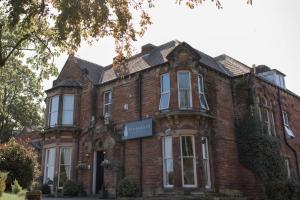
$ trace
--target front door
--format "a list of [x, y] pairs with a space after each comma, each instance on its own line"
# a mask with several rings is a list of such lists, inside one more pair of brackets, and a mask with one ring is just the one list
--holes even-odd
[[96, 154], [96, 189], [95, 191], [98, 195], [100, 191], [101, 192], [103, 184], [103, 180], [104, 174], [103, 166], [101, 164], [104, 159], [104, 156], [103, 151], [97, 151]]

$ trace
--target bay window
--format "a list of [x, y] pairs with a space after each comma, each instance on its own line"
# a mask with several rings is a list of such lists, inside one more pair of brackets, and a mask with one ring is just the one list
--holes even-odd
[[164, 177], [163, 175], [164, 183], [164, 187], [173, 187], [173, 180], [174, 174], [173, 163], [173, 159], [172, 136], [168, 136], [163, 138], [163, 165]]
[[59, 103], [59, 96], [55, 96], [50, 99], [49, 116], [49, 126], [52, 127], [56, 126], [58, 123], [58, 119]]
[[54, 148], [49, 148], [45, 150], [45, 159], [44, 164], [45, 162], [44, 169], [44, 178], [43, 182], [46, 184], [52, 185], [54, 180], [54, 176], [55, 162], [55, 157], [56, 149]]
[[59, 166], [59, 173], [58, 186], [61, 187], [62, 187], [64, 183], [68, 180], [70, 180], [71, 176], [71, 172], [72, 154], [72, 149], [69, 147], [61, 147], [60, 149]]
[[166, 74], [161, 75], [161, 92], [160, 103], [159, 110], [167, 109], [169, 108], [170, 94], [170, 80], [169, 73], [164, 73]]
[[62, 120], [62, 124], [65, 125], [73, 125], [74, 106], [74, 95], [64, 95], [63, 98], [63, 105]]
[[103, 112], [104, 117], [106, 115], [104, 114], [108, 114], [110, 113], [110, 109], [112, 102], [112, 93], [109, 89], [109, 91], [104, 92], [104, 101]]
[[197, 184], [196, 179], [196, 168], [195, 151], [194, 136], [182, 136], [180, 137], [181, 149], [181, 159], [182, 179], [182, 183], [183, 187], [196, 187]]
[[209, 110], [209, 109], [205, 95], [204, 90], [204, 83], [202, 74], [198, 74], [198, 88], [199, 98], [200, 104], [200, 108], [204, 110]]
[[192, 107], [192, 98], [191, 83], [190, 72], [188, 71], [179, 71], [177, 74], [178, 90], [178, 94], [179, 108], [182, 109], [191, 109]]

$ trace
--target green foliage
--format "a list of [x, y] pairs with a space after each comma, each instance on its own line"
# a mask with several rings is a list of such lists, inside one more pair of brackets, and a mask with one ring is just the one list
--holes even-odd
[[[11, 180], [18, 180], [20, 184], [23, 188], [28, 188], [34, 179], [37, 179], [39, 175], [39, 171], [38, 168], [39, 166], [37, 162], [36, 153], [31, 149], [27, 148], [22, 145], [18, 143], [13, 139], [8, 142], [8, 143], [0, 145], [0, 171], [5, 171], [9, 172], [9, 176], [11, 177]], [[11, 182], [7, 181], [7, 185], [10, 186]]]
[[3, 192], [4, 192], [6, 187], [6, 183], [7, 175], [9, 173], [3, 172], [0, 171], [0, 198], [2, 196]]
[[13, 184], [11, 185], [12, 191], [12, 193], [17, 194], [22, 191], [22, 187], [20, 185], [17, 180], [14, 180]]
[[123, 179], [119, 182], [118, 189], [118, 195], [121, 197], [135, 197], [137, 195], [138, 191], [137, 185], [133, 182], [128, 179], [129, 178], [125, 178]]
[[78, 195], [79, 189], [78, 185], [75, 181], [71, 180], [67, 180], [63, 185], [63, 190], [64, 196], [76, 196]]
[[50, 194], [51, 192], [50, 186], [47, 184], [43, 184], [41, 188], [42, 194]]
[[239, 158], [242, 163], [255, 174], [257, 178], [261, 180], [264, 183], [280, 180], [286, 180], [287, 176], [286, 170], [284, 164], [284, 160], [280, 153], [280, 143], [278, 139], [262, 132], [258, 123], [254, 118], [247, 118], [237, 124], [236, 129], [236, 135], [238, 147], [239, 154]]
[[276, 181], [268, 183], [265, 186], [265, 191], [266, 195], [269, 200], [299, 200], [300, 198], [300, 186], [299, 182], [297, 182], [290, 180], [286, 180], [288, 181]]

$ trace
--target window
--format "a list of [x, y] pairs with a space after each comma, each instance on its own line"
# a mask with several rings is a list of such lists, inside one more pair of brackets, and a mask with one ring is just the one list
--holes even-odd
[[199, 74], [198, 77], [198, 88], [199, 98], [200, 104], [200, 108], [204, 110], [209, 110], [209, 109], [206, 98], [204, 92], [204, 83], [202, 74]]
[[287, 172], [287, 177], [290, 178], [291, 178], [291, 173], [290, 168], [289, 159], [285, 159], [285, 164]]
[[284, 111], [282, 113], [283, 122], [285, 127], [284, 126], [285, 130], [285, 131], [287, 135], [290, 139], [295, 138], [295, 136], [289, 125], [289, 121], [287, 113]]
[[183, 187], [196, 187], [196, 171], [195, 152], [194, 137], [192, 136], [182, 136], [180, 137], [181, 149], [181, 157], [182, 177], [182, 181]]
[[177, 78], [178, 84], [178, 90], [179, 108], [182, 109], [188, 109], [192, 108], [192, 96], [191, 87], [190, 72], [186, 71], [179, 71], [177, 75], [178, 75], [178, 80]]
[[49, 117], [49, 126], [52, 127], [56, 126], [58, 123], [58, 118], [59, 102], [59, 96], [55, 96], [50, 99]]
[[65, 147], [61, 147], [60, 150], [59, 168], [59, 180], [58, 178], [59, 183], [59, 187], [62, 187], [64, 183], [68, 180], [70, 180], [71, 176], [71, 165], [72, 159], [71, 155], [72, 153], [72, 149], [70, 148]]
[[55, 155], [56, 149], [54, 148], [50, 148], [45, 150], [45, 158], [44, 175], [44, 181], [42, 181], [46, 184], [52, 185], [54, 180], [54, 175], [55, 159]]
[[263, 130], [267, 132], [270, 135], [276, 136], [276, 130], [275, 126], [274, 115], [273, 113], [271, 104], [269, 105], [266, 99], [267, 98], [261, 97], [263, 98], [258, 98], [258, 102], [260, 103], [258, 109], [260, 120], [263, 126]]
[[166, 73], [161, 76], [161, 93], [160, 104], [159, 108], [160, 110], [167, 109], [169, 108], [170, 94], [170, 82], [169, 73]]
[[173, 155], [172, 140], [172, 136], [168, 136], [163, 138], [163, 159], [164, 177], [164, 187], [173, 187], [173, 179], [174, 175], [173, 164]]
[[74, 105], [74, 95], [64, 95], [63, 98], [63, 105], [62, 120], [62, 124], [65, 125], [73, 125]]
[[211, 187], [211, 182], [210, 167], [209, 154], [208, 141], [207, 137], [202, 137], [202, 153], [203, 163], [204, 173], [205, 183], [205, 187], [206, 189], [210, 189]]
[[103, 113], [104, 117], [106, 113], [110, 113], [110, 109], [112, 101], [112, 93], [111, 91], [107, 91], [105, 92], [104, 93], [104, 102]]

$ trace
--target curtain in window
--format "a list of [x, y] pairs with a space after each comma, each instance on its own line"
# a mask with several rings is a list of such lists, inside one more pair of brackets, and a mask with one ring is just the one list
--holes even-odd
[[112, 95], [111, 91], [107, 91], [105, 92], [104, 93], [104, 101], [103, 114], [105, 115], [106, 113], [110, 113], [110, 107], [112, 99]]
[[211, 188], [211, 182], [210, 169], [209, 156], [208, 143], [208, 139], [205, 137], [203, 137], [202, 140], [202, 152], [203, 164], [204, 170], [205, 186], [207, 188]]
[[173, 186], [174, 171], [173, 168], [173, 156], [172, 141], [172, 137], [170, 136], [168, 136], [163, 138], [163, 148], [164, 170], [164, 185], [165, 187], [169, 187]]
[[45, 154], [45, 166], [44, 179], [44, 183], [51, 185], [53, 184], [54, 176], [55, 157], [55, 148], [49, 148], [51, 149], [46, 149]]
[[178, 73], [178, 81], [179, 103], [179, 107], [185, 109], [190, 108], [192, 107], [191, 103], [191, 91], [190, 78], [190, 74], [189, 72], [181, 71], [179, 72]]
[[181, 136], [181, 147], [182, 157], [181, 155], [182, 163], [183, 183], [183, 185], [187, 185], [194, 186], [196, 185], [195, 180], [195, 165], [194, 146], [193, 142], [194, 144], [193, 136]]
[[62, 187], [64, 183], [68, 180], [70, 180], [71, 172], [71, 157], [72, 149], [70, 148], [66, 148], [64, 147], [60, 149], [60, 158], [59, 175], [59, 186]]

